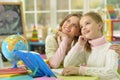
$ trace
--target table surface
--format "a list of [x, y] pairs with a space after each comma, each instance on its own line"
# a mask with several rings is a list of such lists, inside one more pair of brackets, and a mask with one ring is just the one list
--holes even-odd
[[[60, 79], [67, 80], [98, 80], [100, 79], [96, 77], [82, 76], [56, 76]], [[34, 79], [28, 75], [23, 75], [21, 76], [17, 76], [4, 78], [0, 78], [0, 80], [36, 80]]]
[[57, 77], [65, 80], [99, 80], [99, 78], [97, 77], [83, 76], [59, 76]]

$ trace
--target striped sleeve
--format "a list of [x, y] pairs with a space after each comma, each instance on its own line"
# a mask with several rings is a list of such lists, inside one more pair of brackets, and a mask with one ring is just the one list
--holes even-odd
[[83, 64], [86, 63], [85, 60], [84, 51], [82, 46], [78, 43], [76, 43], [75, 46], [74, 45], [70, 51], [69, 51], [64, 60], [64, 67], [71, 66], [78, 66]]
[[47, 56], [49, 59], [49, 63], [50, 67], [54, 68], [58, 68], [62, 62], [65, 56], [66, 52], [68, 39], [66, 38], [63, 39], [60, 44], [58, 48], [58, 45], [54, 37], [47, 37], [46, 42], [46, 52]]

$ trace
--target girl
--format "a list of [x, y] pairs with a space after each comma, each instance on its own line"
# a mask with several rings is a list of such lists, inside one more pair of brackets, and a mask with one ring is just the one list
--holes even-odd
[[46, 47], [46, 53], [48, 61], [49, 66], [52, 68], [56, 68], [60, 67], [60, 66], [62, 63], [65, 57], [68, 52], [77, 41], [80, 34], [80, 28], [79, 21], [82, 15], [81, 14], [77, 14], [73, 13], [75, 14], [70, 14], [66, 16], [60, 24], [60, 26], [58, 32], [57, 31], [56, 35], [49, 35], [46, 39], [46, 44], [45, 49]]
[[[63, 70], [62, 74], [65, 75], [83, 75], [96, 76], [100, 78], [100, 80], [120, 80], [120, 77], [118, 73], [117, 74], [118, 64], [118, 55], [115, 51], [110, 49], [111, 43], [108, 43], [106, 40], [105, 35], [104, 37], [102, 33], [103, 29], [103, 22], [100, 15], [97, 13], [93, 12], [89, 12], [85, 14], [84, 14], [81, 19], [80, 22], [81, 31], [82, 35], [80, 36], [78, 41], [74, 47], [71, 49], [78, 49], [76, 50], [71, 50], [70, 54], [67, 54], [67, 55], [64, 60], [64, 66], [67, 67]], [[81, 61], [82, 58], [83, 62], [78, 62]], [[74, 67], [74, 66], [78, 66], [79, 67]], [[87, 65], [82, 65], [85, 64]], [[79, 49], [79, 53], [78, 51]], [[73, 66], [70, 66], [71, 65]]]

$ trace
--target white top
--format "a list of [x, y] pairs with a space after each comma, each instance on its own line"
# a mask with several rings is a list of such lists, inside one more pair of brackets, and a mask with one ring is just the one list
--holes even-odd
[[56, 40], [55, 35], [48, 35], [46, 39], [46, 43], [45, 47], [46, 55], [49, 60], [49, 64], [54, 68], [56, 68], [60, 67], [60, 66], [64, 60], [65, 55], [66, 56], [67, 47], [66, 43], [67, 45], [68, 39], [66, 38], [64, 38], [61, 42], [60, 37], [59, 38], [58, 36]]
[[[75, 66], [79, 65], [80, 66], [79, 71], [80, 75], [84, 75], [97, 76], [101, 79], [99, 80], [120, 80], [120, 77], [118, 73], [117, 74], [118, 64], [118, 54], [113, 50], [109, 49], [109, 48], [111, 44], [109, 43], [105, 43], [103, 44], [92, 48], [92, 52], [90, 53], [88, 53], [84, 51], [82, 45], [81, 47], [79, 43], [78, 43], [71, 49], [78, 48], [79, 50], [80, 51], [76, 50], [73, 50], [75, 51], [71, 50], [72, 51], [74, 52], [69, 52], [71, 53], [67, 55], [64, 60], [64, 67], [69, 66]], [[82, 64], [85, 64], [86, 62], [86, 66], [82, 66]]]
[[59, 35], [56, 39], [55, 35], [48, 35], [46, 39], [46, 43], [45, 48], [47, 59], [49, 59], [49, 64], [52, 65], [53, 68], [60, 68], [63, 63], [64, 59], [66, 55], [67, 54], [70, 54], [71, 51], [73, 53], [75, 51], [79, 51], [79, 47], [72, 49], [74, 45], [74, 40], [71, 44], [71, 48], [69, 52], [67, 53], [67, 47], [68, 47], [67, 44], [68, 40], [69, 39], [65, 38], [62, 40], [61, 41]]

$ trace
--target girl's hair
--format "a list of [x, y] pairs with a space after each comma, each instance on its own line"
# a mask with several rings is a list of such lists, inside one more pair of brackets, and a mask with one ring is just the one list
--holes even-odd
[[[73, 14], [69, 14], [66, 16], [64, 18], [60, 23], [58, 31], [60, 31], [62, 30], [62, 27], [65, 21], [69, 19], [70, 17], [75, 16], [79, 18], [79, 21], [81, 19], [82, 15], [83, 14], [77, 13], [71, 13]], [[74, 41], [76, 43], [78, 39], [79, 36], [75, 36]], [[59, 35], [58, 32], [56, 34], [56, 39]], [[81, 29], [80, 31], [80, 36], [81, 34]], [[79, 25], [80, 27], [80, 24]]]
[[[87, 16], [91, 17], [96, 23], [102, 23], [103, 25], [103, 21], [102, 18], [98, 13], [94, 12], [89, 12], [85, 14], [81, 17]], [[87, 42], [85, 46], [85, 48], [87, 52], [91, 52], [91, 48], [89, 43]], [[103, 28], [102, 26], [101, 32], [103, 33]]]

